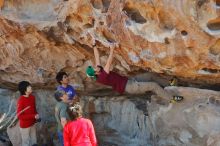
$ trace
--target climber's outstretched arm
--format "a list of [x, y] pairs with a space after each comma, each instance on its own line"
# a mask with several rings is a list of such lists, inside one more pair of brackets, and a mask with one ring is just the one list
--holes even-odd
[[95, 65], [96, 67], [101, 65], [100, 62], [100, 58], [98, 50], [96, 46], [93, 47], [95, 60]]
[[108, 73], [110, 72], [110, 68], [112, 64], [113, 59], [114, 55], [113, 57], [114, 50], [117, 46], [118, 48], [118, 44], [113, 44], [115, 45], [110, 46], [110, 53], [108, 59], [104, 68], [105, 72]]

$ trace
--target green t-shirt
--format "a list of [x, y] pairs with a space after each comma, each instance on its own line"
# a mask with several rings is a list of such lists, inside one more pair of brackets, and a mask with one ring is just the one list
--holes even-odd
[[69, 118], [68, 114], [67, 114], [66, 110], [68, 106], [68, 104], [61, 101], [62, 102], [57, 102], [56, 106], [55, 107], [55, 116], [57, 123], [57, 131], [62, 131], [63, 129], [61, 122], [61, 118], [66, 118], [67, 121]]

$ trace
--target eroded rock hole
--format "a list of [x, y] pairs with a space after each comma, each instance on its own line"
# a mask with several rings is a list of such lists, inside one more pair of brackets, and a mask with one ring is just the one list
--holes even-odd
[[188, 32], [184, 30], [182, 30], [181, 33], [182, 36], [187, 36], [188, 34]]
[[140, 14], [139, 10], [133, 8], [125, 7], [124, 6], [123, 11], [127, 12], [126, 13], [129, 18], [137, 23], [138, 23], [142, 24], [147, 22], [147, 20]]
[[67, 16], [65, 21], [64, 22], [65, 24], [69, 24], [71, 19], [71, 16]]
[[198, 0], [197, 3], [198, 7], [200, 7], [205, 3], [208, 1], [206, 0]]
[[164, 29], [169, 30], [173, 30], [174, 28], [175, 27], [171, 24], [166, 24], [165, 26], [164, 24]]
[[92, 0], [90, 1], [93, 7], [97, 9], [101, 9], [102, 7], [102, 2], [99, 0]]
[[211, 30], [216, 31], [216, 30], [220, 30], [220, 18], [216, 18], [218, 19], [211, 20], [207, 23], [207, 27]]
[[64, 23], [60, 22], [57, 22], [58, 27], [62, 30], [66, 31], [66, 27]]
[[111, 2], [110, 0], [102, 0], [103, 8], [102, 12], [107, 12]]
[[100, 25], [104, 25], [104, 22], [102, 21], [99, 22]]
[[166, 44], [170, 44], [169, 40], [170, 39], [166, 37], [167, 38], [164, 38], [165, 45]]
[[93, 26], [94, 25], [88, 23], [84, 25], [83, 28], [92, 28]]
[[47, 36], [47, 39], [51, 41], [60, 42], [61, 41], [59, 37], [57, 36], [56, 35], [57, 28], [53, 27], [51, 27], [48, 32], [45, 32]]
[[74, 31], [70, 28], [67, 28], [67, 33], [72, 33]]
[[220, 7], [220, 0], [216, 0], [216, 5]]
[[204, 68], [202, 68], [202, 70], [210, 73], [219, 73], [220, 71], [220, 70], [216, 69]]

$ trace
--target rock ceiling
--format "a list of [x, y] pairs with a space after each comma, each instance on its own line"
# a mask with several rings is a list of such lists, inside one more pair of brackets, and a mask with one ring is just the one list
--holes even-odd
[[65, 70], [71, 74], [71, 81], [82, 87], [89, 82], [84, 73], [86, 66], [93, 63], [93, 53], [92, 46], [95, 42], [100, 49], [103, 63], [104, 63], [108, 54], [108, 47], [115, 42], [120, 43], [120, 48], [115, 49], [114, 69], [124, 74], [140, 73], [144, 71], [150, 71], [167, 75], [175, 76], [186, 79], [189, 81], [198, 81], [204, 84], [216, 84], [220, 83], [220, 43], [219, 39], [220, 33], [220, 0], [206, 0], [110, 0], [23, 0], [10, 0], [3, 1], [0, 13], [0, 78], [1, 84], [7, 87], [11, 87], [19, 81], [24, 80], [28, 80], [36, 85], [53, 86], [55, 82], [55, 76], [58, 71]]

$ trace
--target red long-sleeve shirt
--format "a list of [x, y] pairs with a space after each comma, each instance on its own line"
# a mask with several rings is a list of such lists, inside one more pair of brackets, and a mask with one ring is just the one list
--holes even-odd
[[[29, 97], [24, 97], [23, 95], [19, 97], [17, 104], [17, 115], [20, 123], [20, 127], [23, 128], [27, 128], [31, 126], [36, 122], [35, 115], [37, 114], [35, 101], [35, 97], [33, 95], [29, 95]], [[25, 109], [26, 107], [27, 109], [25, 111], [21, 112], [21, 111]], [[27, 108], [28, 106], [29, 108]]]
[[65, 124], [63, 135], [64, 133], [64, 146], [97, 146], [97, 142], [95, 134], [94, 129], [92, 122], [88, 119], [82, 118], [78, 118], [77, 120], [68, 122], [66, 125]]

